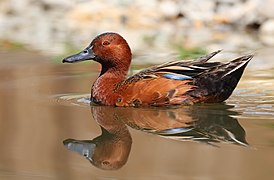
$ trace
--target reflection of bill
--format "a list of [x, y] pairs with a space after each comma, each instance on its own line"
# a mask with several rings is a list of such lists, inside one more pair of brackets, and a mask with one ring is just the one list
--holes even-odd
[[228, 110], [231, 106], [220, 104], [216, 105], [211, 105], [189, 106], [175, 109], [157, 108], [116, 108], [104, 106], [91, 106], [91, 109], [94, 120], [101, 126], [102, 134], [92, 140], [80, 140], [68, 139], [63, 142], [66, 148], [72, 151], [77, 152], [85, 157], [96, 167], [106, 170], [112, 170], [121, 168], [127, 161], [131, 148], [132, 141], [131, 136], [126, 126], [136, 129], [168, 138], [183, 141], [191, 141], [204, 143], [216, 146], [216, 143], [230, 143], [238, 145], [249, 146], [245, 139], [245, 131], [238, 122], [236, 118], [230, 116], [238, 113]]

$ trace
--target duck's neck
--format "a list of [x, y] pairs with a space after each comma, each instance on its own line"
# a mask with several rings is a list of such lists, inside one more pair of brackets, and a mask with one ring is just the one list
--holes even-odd
[[93, 102], [105, 105], [115, 105], [116, 102], [118, 97], [118, 94], [114, 93], [114, 89], [115, 89], [117, 84], [125, 80], [129, 67], [130, 66], [126, 67], [125, 66], [121, 67], [116, 66], [112, 67], [110, 67], [102, 65], [102, 69], [100, 75], [94, 83], [92, 87], [91, 95], [91, 99]]

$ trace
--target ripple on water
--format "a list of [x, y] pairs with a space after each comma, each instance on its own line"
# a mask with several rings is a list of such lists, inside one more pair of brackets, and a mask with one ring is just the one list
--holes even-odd
[[57, 102], [68, 105], [85, 106], [90, 106], [91, 101], [90, 100], [90, 94], [63, 94], [61, 95], [56, 95], [55, 98], [57, 101]]
[[[226, 104], [234, 106], [234, 110], [240, 112], [240, 114], [245, 115], [257, 115], [255, 116], [261, 115], [261, 118], [273, 118], [274, 114], [274, 110], [273, 106], [274, 102], [274, 96], [267, 96], [266, 94], [262, 93], [249, 93], [248, 90], [244, 89], [239, 89], [227, 100]], [[64, 95], [59, 95], [55, 96], [58, 102], [63, 104], [81, 106], [90, 106], [91, 103], [90, 98], [90, 94], [62, 94]]]
[[274, 110], [273, 106], [274, 102], [274, 91], [269, 89], [265, 90], [263, 89], [261, 90], [257, 88], [254, 91], [254, 86], [247, 86], [246, 89], [237, 89], [229, 99], [228, 99], [227, 103], [234, 106], [236, 111], [238, 111], [243, 114], [246, 115], [257, 115], [255, 116], [261, 115], [260, 119], [265, 119], [263, 118], [269, 119], [269, 118], [273, 119], [274, 114]]

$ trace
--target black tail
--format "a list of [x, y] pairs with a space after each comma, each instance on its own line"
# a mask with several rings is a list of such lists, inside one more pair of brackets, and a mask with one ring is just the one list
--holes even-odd
[[221, 68], [223, 68], [225, 73], [224, 73], [222, 77], [224, 78], [224, 77], [228, 76], [228, 77], [232, 76], [236, 76], [236, 74], [239, 74], [239, 78], [238, 81], [240, 79], [243, 72], [248, 63], [254, 56], [255, 55], [246, 55], [231, 61], [228, 63], [222, 66]]
[[230, 62], [216, 67], [209, 72], [200, 76], [194, 81], [194, 85], [199, 87], [191, 93], [194, 96], [205, 97], [207, 98], [202, 101], [207, 102], [222, 102], [226, 100], [231, 95], [233, 91], [236, 87], [244, 71], [244, 70], [248, 63], [253, 57], [253, 55], [246, 55], [231, 61]]

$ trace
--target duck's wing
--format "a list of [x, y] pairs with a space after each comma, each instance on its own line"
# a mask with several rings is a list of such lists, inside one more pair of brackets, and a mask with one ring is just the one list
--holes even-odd
[[176, 61], [170, 62], [147, 69], [144, 70], [132, 76], [117, 86], [116, 92], [120, 94], [119, 102], [116, 103], [117, 106], [126, 106], [153, 105], [158, 106], [191, 104], [199, 102], [221, 102], [227, 99], [232, 93], [241, 77], [242, 74], [248, 62], [252, 59], [253, 55], [249, 55], [240, 57], [227, 63], [215, 62], [206, 62], [220, 51], [217, 51], [210, 54], [191, 61]]
[[208, 71], [213, 68], [222, 64], [218, 62], [206, 62], [215, 55], [221, 51], [217, 51], [207, 55], [194, 60], [182, 61], [175, 61], [152, 67], [144, 70], [130, 77], [126, 80], [117, 86], [116, 92], [118, 92], [121, 96], [116, 104], [118, 106], [127, 106], [150, 105], [160, 106], [167, 105], [171, 105], [192, 104], [195, 100], [184, 94], [194, 88], [193, 81], [195, 78], [206, 71]]
[[169, 79], [180, 80], [190, 80], [204, 72], [222, 64], [223, 63], [217, 62], [206, 62], [221, 51], [222, 50], [218, 50], [207, 55], [199, 57], [199, 58], [192, 60], [185, 60], [173, 61], [169, 62], [159, 65], [153, 66], [147, 69], [143, 70], [136, 74], [128, 78], [124, 83], [131, 83], [135, 81], [139, 81], [141, 79], [154, 78], [161, 77]]

